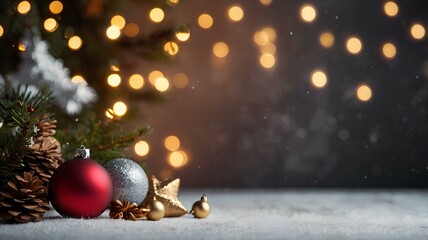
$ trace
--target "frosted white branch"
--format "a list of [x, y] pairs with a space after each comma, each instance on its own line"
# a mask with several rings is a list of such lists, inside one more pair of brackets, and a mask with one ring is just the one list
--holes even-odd
[[53, 92], [53, 96], [55, 99], [55, 103], [69, 115], [73, 115], [81, 112], [83, 105], [84, 105], [94, 102], [97, 98], [95, 91], [86, 84], [78, 83], [73, 83], [70, 78], [69, 69], [65, 67], [63, 61], [59, 59], [55, 59], [48, 51], [48, 44], [37, 37], [27, 40], [26, 50], [23, 54], [23, 57], [17, 72], [9, 75], [8, 77], [14, 86], [21, 84], [28, 84], [34, 87], [33, 91], [34, 94], [40, 89], [47, 86]]

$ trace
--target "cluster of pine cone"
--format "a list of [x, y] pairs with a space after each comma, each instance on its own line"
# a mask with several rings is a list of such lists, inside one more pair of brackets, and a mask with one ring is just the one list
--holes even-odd
[[25, 172], [20, 175], [16, 175], [14, 180], [9, 181], [4, 189], [0, 193], [0, 218], [9, 223], [16, 223], [35, 222], [40, 221], [45, 212], [49, 209], [48, 193], [47, 191], [50, 178], [54, 171], [63, 161], [61, 157], [61, 148], [60, 144], [54, 137], [56, 126], [56, 120], [49, 120], [47, 116], [42, 116], [37, 124], [37, 133], [33, 144], [29, 147], [30, 153], [24, 158], [24, 164], [28, 172]]

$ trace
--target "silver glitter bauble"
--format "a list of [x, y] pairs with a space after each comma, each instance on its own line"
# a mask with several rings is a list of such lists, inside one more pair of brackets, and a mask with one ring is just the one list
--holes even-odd
[[138, 206], [142, 203], [146, 196], [148, 191], [148, 179], [146, 174], [144, 170], [138, 164], [131, 160], [123, 158], [117, 158], [108, 162], [104, 167], [108, 172], [111, 178], [113, 187], [113, 195], [112, 200], [125, 200], [136, 203]]

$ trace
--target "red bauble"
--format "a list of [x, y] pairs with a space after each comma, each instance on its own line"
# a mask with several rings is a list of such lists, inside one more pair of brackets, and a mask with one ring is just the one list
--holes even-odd
[[93, 218], [99, 216], [107, 209], [112, 197], [112, 184], [111, 179], [107, 171], [98, 163], [90, 159], [76, 158], [76, 159], [68, 161], [59, 166], [53, 174], [49, 184], [49, 195], [51, 203], [55, 210], [65, 217], [84, 218]]

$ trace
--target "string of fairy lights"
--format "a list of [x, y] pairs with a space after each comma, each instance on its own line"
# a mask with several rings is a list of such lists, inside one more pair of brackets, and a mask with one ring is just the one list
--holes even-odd
[[[147, 82], [142, 73], [134, 73], [127, 77], [127, 83], [131, 90], [139, 90], [150, 86], [161, 93], [169, 91], [172, 86], [179, 89], [186, 88], [189, 83], [189, 77], [184, 73], [177, 73], [170, 78], [157, 68], [147, 74]], [[275, 28], [268, 26], [256, 31], [252, 38], [259, 51], [259, 63], [262, 68], [267, 70], [275, 68], [276, 62], [277, 46], [276, 48], [277, 34]], [[128, 23], [124, 17], [120, 15], [111, 16], [110, 25], [105, 28], [105, 37], [112, 41], [116, 41], [123, 34], [128, 37], [136, 37], [140, 32], [140, 26], [135, 23]], [[171, 135], [164, 138], [164, 148], [169, 151], [167, 161], [172, 168], [179, 168], [185, 166], [189, 160], [189, 156], [180, 146], [180, 140], [178, 136]], [[182, 25], [177, 28], [176, 35], [176, 41], [165, 42], [163, 46], [165, 54], [172, 56], [179, 54], [180, 42], [186, 42], [190, 37], [190, 28], [186, 25]], [[359, 56], [364, 50], [364, 40], [357, 35], [349, 35], [343, 44], [345, 50], [352, 56]], [[323, 68], [315, 68], [308, 79], [314, 88], [323, 89], [329, 84], [328, 73]], [[313, 24], [317, 19], [319, 10], [313, 5], [309, 3], [301, 5], [298, 14], [301, 21], [306, 24]], [[244, 19], [245, 11], [243, 7], [232, 3], [225, 11], [227, 20], [231, 23], [238, 23]], [[231, 50], [227, 42], [223, 41], [217, 41], [212, 46], [212, 57], [218, 60], [226, 59]], [[355, 87], [355, 98], [362, 102], [369, 102], [373, 95], [372, 88], [366, 83], [362, 82]], [[106, 83], [110, 88], [115, 88], [123, 84], [123, 77], [118, 66], [111, 65], [111, 72], [106, 78]], [[414, 22], [408, 26], [410, 37], [416, 41], [422, 41], [426, 35], [426, 28], [421, 22]], [[111, 108], [106, 110], [106, 117], [111, 118], [124, 116], [127, 112], [128, 108], [125, 102], [118, 100]], [[201, 12], [195, 21], [200, 28], [207, 31], [211, 29], [215, 23], [215, 19], [207, 12]], [[381, 44], [380, 51], [384, 58], [388, 61], [396, 57], [398, 50], [393, 41], [388, 41]], [[319, 44], [326, 49], [332, 48], [337, 43], [334, 34], [329, 31], [322, 31], [319, 36]], [[386, 17], [393, 18], [398, 16], [400, 10], [397, 2], [386, 0], [383, 5], [383, 12]], [[165, 18], [166, 13], [160, 8], [155, 7], [147, 12], [148, 19], [155, 24], [161, 23]], [[84, 43], [84, 39], [76, 35], [66, 36], [70, 50], [78, 51]], [[135, 144], [135, 152], [140, 156], [147, 156], [150, 151], [150, 144], [145, 141], [140, 141]], [[45, 20], [42, 27], [48, 32], [55, 32], [60, 24], [53, 17]], [[55, 0], [50, 3], [49, 10], [54, 15], [60, 14], [64, 7], [61, 1]], [[17, 11], [25, 16], [31, 9], [30, 1], [23, 0], [17, 6]], [[74, 83], [85, 83], [84, 76], [76, 75], [71, 78]], [[262, 6], [269, 6], [273, 0], [258, 0]], [[179, 5], [179, 0], [165, 0], [171, 6]], [[4, 33], [4, 29], [0, 24], [0, 38]], [[25, 51], [25, 44], [17, 48], [21, 51]]]

